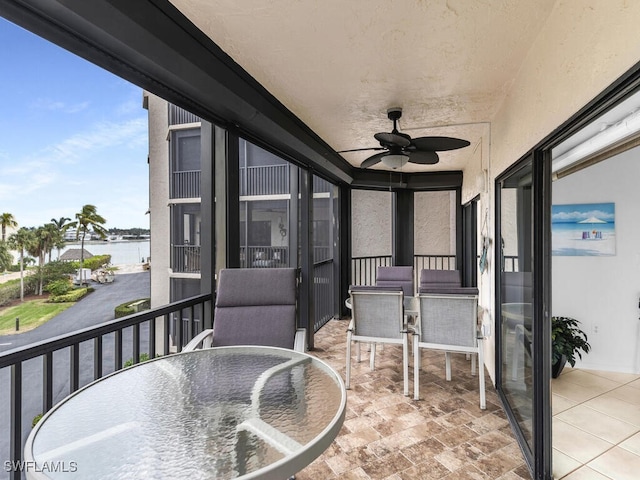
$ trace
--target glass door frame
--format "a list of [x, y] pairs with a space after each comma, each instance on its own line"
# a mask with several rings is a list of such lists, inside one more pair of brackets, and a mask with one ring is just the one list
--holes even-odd
[[[503, 375], [507, 375], [507, 369], [503, 368], [502, 331], [501, 309], [497, 307], [502, 304], [501, 293], [502, 277], [500, 268], [496, 268], [495, 283], [496, 306], [495, 322], [496, 342], [496, 389], [505, 409], [510, 424], [519, 443], [533, 478], [543, 480], [552, 479], [551, 389], [550, 385], [551, 373], [551, 322], [550, 318], [551, 292], [550, 284], [551, 272], [551, 244], [550, 223], [551, 201], [551, 176], [549, 156], [549, 150], [533, 150], [495, 179], [495, 239], [502, 238], [501, 225], [501, 185], [509, 177], [530, 162], [532, 167], [532, 183], [531, 266], [533, 277], [532, 361], [533, 382], [532, 429], [531, 446], [527, 441], [502, 385]], [[496, 248], [496, 265], [502, 265], [503, 259], [501, 249]]]

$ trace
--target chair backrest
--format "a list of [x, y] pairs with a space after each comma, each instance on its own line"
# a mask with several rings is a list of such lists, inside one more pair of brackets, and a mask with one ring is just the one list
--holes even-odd
[[401, 339], [404, 327], [403, 303], [404, 297], [402, 286], [351, 286], [349, 292], [351, 297], [352, 313], [352, 319], [354, 323], [354, 335], [380, 338]]
[[419, 292], [427, 288], [440, 288], [461, 287], [461, 275], [459, 270], [442, 270], [425, 269], [421, 270]]
[[224, 269], [220, 271], [214, 315], [214, 329], [213, 346], [246, 345], [261, 345], [288, 348], [293, 348], [296, 329], [296, 295], [297, 285], [296, 270], [292, 268], [274, 268], [272, 269]]
[[420, 343], [426, 343], [466, 347], [476, 347], [478, 329], [477, 324], [478, 289], [474, 287], [453, 287], [449, 288], [426, 289], [419, 294], [420, 308]]
[[415, 296], [413, 267], [409, 266], [380, 266], [377, 268], [376, 281], [376, 286], [401, 286], [405, 296]]
[[533, 285], [532, 272], [501, 272], [502, 280], [502, 303], [532, 303], [533, 299]]

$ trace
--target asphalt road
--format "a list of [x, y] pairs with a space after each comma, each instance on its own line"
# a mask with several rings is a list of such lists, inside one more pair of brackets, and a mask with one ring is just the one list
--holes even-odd
[[[148, 271], [137, 273], [117, 274], [112, 284], [93, 284], [95, 291], [45, 324], [33, 330], [17, 334], [0, 336], [0, 354], [5, 351], [25, 345], [105, 322], [114, 319], [114, 310], [116, 306], [127, 301], [148, 297], [150, 293], [150, 275]], [[23, 363], [23, 444], [31, 428], [31, 422], [34, 416], [42, 412], [42, 362], [39, 358]], [[0, 370], [0, 479], [10, 478], [4, 467], [4, 462], [9, 459], [10, 381], [9, 368]], [[69, 353], [64, 351], [54, 353], [54, 404], [69, 395]], [[80, 385], [84, 386], [93, 380], [93, 342], [86, 342], [80, 346]], [[113, 335], [108, 335], [103, 338], [103, 362], [105, 375], [114, 370]], [[126, 330], [123, 334], [123, 359], [128, 359], [131, 355], [131, 332]], [[148, 328], [141, 328], [141, 352], [147, 348]]]

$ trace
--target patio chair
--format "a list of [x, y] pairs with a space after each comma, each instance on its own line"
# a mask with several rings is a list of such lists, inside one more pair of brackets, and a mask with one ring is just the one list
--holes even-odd
[[426, 288], [440, 288], [459, 287], [462, 285], [461, 280], [461, 275], [459, 270], [446, 270], [422, 269], [420, 273], [420, 280], [419, 291]]
[[380, 266], [377, 268], [376, 281], [376, 286], [401, 286], [405, 297], [411, 297], [415, 295], [414, 280], [413, 267], [409, 266]]
[[214, 328], [206, 330], [197, 335], [184, 347], [183, 351], [193, 350], [199, 346], [204, 348], [216, 346], [254, 345], [281, 347], [304, 352], [306, 345], [306, 329], [296, 328], [296, 310], [297, 276], [295, 268], [276, 268], [272, 269], [224, 269], [220, 271], [214, 315]]
[[413, 329], [414, 367], [414, 399], [419, 400], [420, 349], [425, 348], [445, 351], [446, 372], [446, 380], [451, 381], [451, 365], [450, 352], [456, 352], [478, 354], [479, 368], [480, 409], [486, 409], [483, 349], [483, 338], [478, 326], [477, 318], [478, 290], [472, 287], [453, 287], [451, 288], [425, 289], [419, 294], [420, 308], [420, 318]]
[[403, 346], [403, 394], [409, 396], [408, 379], [408, 338], [407, 327], [404, 320], [403, 303], [404, 297], [402, 287], [362, 286], [352, 286], [349, 291], [351, 297], [352, 313], [352, 318], [347, 331], [346, 374], [345, 387], [350, 389], [351, 359], [351, 346], [353, 341], [357, 343], [357, 361], [360, 361], [360, 353], [359, 342], [367, 342], [371, 343], [370, 358], [370, 369], [374, 371], [375, 363], [376, 343], [398, 344]]

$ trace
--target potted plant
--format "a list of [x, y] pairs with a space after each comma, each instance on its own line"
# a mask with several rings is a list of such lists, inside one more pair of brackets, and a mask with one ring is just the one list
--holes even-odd
[[569, 317], [554, 317], [552, 319], [552, 331], [551, 335], [553, 356], [552, 361], [553, 366], [552, 371], [552, 377], [557, 378], [560, 374], [566, 362], [569, 362], [572, 367], [575, 366], [576, 359], [576, 355], [582, 360], [582, 352], [588, 353], [591, 347], [585, 332], [578, 328], [579, 321]]

